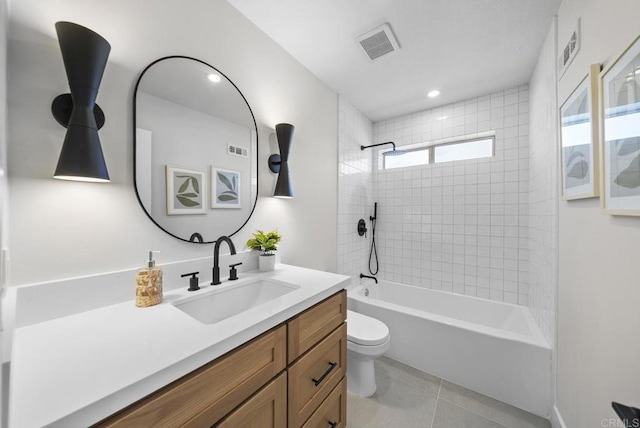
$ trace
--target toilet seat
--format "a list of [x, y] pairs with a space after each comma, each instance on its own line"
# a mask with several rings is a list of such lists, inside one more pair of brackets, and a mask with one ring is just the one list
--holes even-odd
[[378, 320], [359, 313], [347, 310], [347, 341], [357, 345], [364, 346], [377, 346], [389, 343], [389, 329], [384, 323]]

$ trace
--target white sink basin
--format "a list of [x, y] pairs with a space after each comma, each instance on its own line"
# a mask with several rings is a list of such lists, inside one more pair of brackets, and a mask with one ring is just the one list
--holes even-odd
[[299, 286], [272, 280], [256, 280], [236, 285], [229, 285], [200, 294], [187, 297], [176, 301], [172, 304], [190, 316], [205, 324], [213, 324], [272, 301], [299, 288]]

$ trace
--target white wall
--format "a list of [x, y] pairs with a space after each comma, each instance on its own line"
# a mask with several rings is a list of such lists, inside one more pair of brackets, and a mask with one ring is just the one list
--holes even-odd
[[[0, 250], [4, 249], [8, 247], [8, 187], [6, 167], [7, 161], [7, 153], [6, 144], [7, 136], [6, 121], [7, 110], [6, 106], [7, 66], [7, 4], [5, 0], [0, 0]], [[8, 383], [4, 365], [2, 364], [6, 358], [3, 353], [4, 352], [2, 340], [0, 340], [0, 384], [0, 426], [5, 427], [6, 423], [8, 394]], [[8, 273], [0, 265], [0, 278]], [[0, 321], [2, 318], [2, 312], [0, 309]]]
[[[213, 247], [183, 243], [163, 233], [150, 222], [138, 204], [133, 189], [133, 147], [132, 101], [135, 81], [145, 66], [159, 57], [178, 54], [199, 58], [219, 68], [240, 88], [254, 111], [259, 131], [260, 198], [253, 220], [233, 239], [240, 248], [252, 230], [278, 228], [284, 237], [281, 247], [282, 262], [331, 271], [336, 271], [337, 231], [337, 96], [224, 0], [189, 0], [178, 3], [143, 0], [132, 2], [127, 0], [70, 2], [63, 0], [21, 0], [12, 4], [10, 19], [8, 108], [10, 124], [8, 154], [11, 201], [11, 238], [13, 284], [17, 285], [135, 267], [143, 264], [147, 249], [160, 249], [159, 263], [209, 255]], [[111, 42], [112, 50], [97, 99], [108, 119], [100, 134], [112, 182], [104, 185], [51, 180], [65, 131], [51, 116], [50, 105], [55, 95], [69, 91], [53, 24], [60, 20], [68, 20], [91, 28]], [[268, 171], [267, 157], [278, 149], [273, 134], [274, 124], [288, 121], [296, 126], [290, 159], [295, 198], [291, 200], [277, 200], [270, 197], [276, 178]]]
[[[598, 198], [577, 201], [559, 201], [559, 256], [557, 405], [567, 427], [613, 427], [606, 420], [616, 417], [610, 404], [613, 399], [640, 408], [640, 341], [638, 331], [640, 324], [640, 282], [638, 272], [640, 233], [640, 218], [615, 217], [601, 214]], [[578, 17], [581, 17], [582, 48], [558, 85], [558, 103], [562, 103], [587, 73], [591, 63], [610, 63], [640, 32], [640, 2], [633, 0], [564, 0], [558, 14], [558, 47], [566, 43]]]
[[379, 203], [377, 240], [380, 258], [380, 277], [387, 280], [511, 303], [528, 304], [528, 175], [529, 91], [526, 85], [448, 105], [378, 122], [373, 126], [373, 143], [392, 141], [399, 146], [424, 142], [436, 142], [495, 130], [495, 157], [433, 164], [398, 169], [378, 170], [376, 157], [374, 172], [374, 197]]
[[[250, 159], [227, 154], [227, 143], [229, 142], [248, 149], [252, 154], [254, 150], [251, 140], [251, 130], [247, 128], [145, 93], [138, 93], [137, 100], [136, 126], [151, 131], [151, 151], [150, 168], [152, 187], [151, 204], [146, 206], [156, 222], [176, 235], [188, 239], [195, 232], [201, 233], [207, 243], [216, 240], [215, 231], [226, 230], [230, 233], [236, 231], [244, 222], [251, 210], [255, 194], [250, 178], [255, 168]], [[178, 166], [203, 170], [209, 178], [205, 183], [206, 193], [205, 199], [206, 211], [205, 215], [167, 215], [166, 192], [166, 165]], [[238, 171], [241, 173], [240, 194], [241, 209], [211, 209], [211, 166]], [[141, 159], [138, 155], [136, 159], [139, 167]], [[135, 173], [141, 174], [138, 168]]]

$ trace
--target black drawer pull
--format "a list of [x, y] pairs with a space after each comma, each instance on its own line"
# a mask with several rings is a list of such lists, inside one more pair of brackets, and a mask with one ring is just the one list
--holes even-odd
[[316, 387], [324, 380], [337, 365], [337, 363], [335, 362], [329, 362], [329, 367], [323, 375], [318, 379], [313, 378], [312, 380], [314, 383]]
[[330, 427], [333, 428], [334, 428], [338, 426], [338, 422], [332, 422], [330, 421], [328, 422]]

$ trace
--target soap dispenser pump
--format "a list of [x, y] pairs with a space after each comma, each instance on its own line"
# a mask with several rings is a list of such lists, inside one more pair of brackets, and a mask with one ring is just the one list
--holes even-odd
[[155, 261], [153, 259], [153, 253], [159, 253], [160, 251], [149, 250], [149, 258], [146, 266], [139, 269], [136, 276], [136, 296], [135, 303], [137, 307], [146, 307], [155, 305], [161, 302], [163, 298], [162, 281], [162, 270], [155, 265]]

